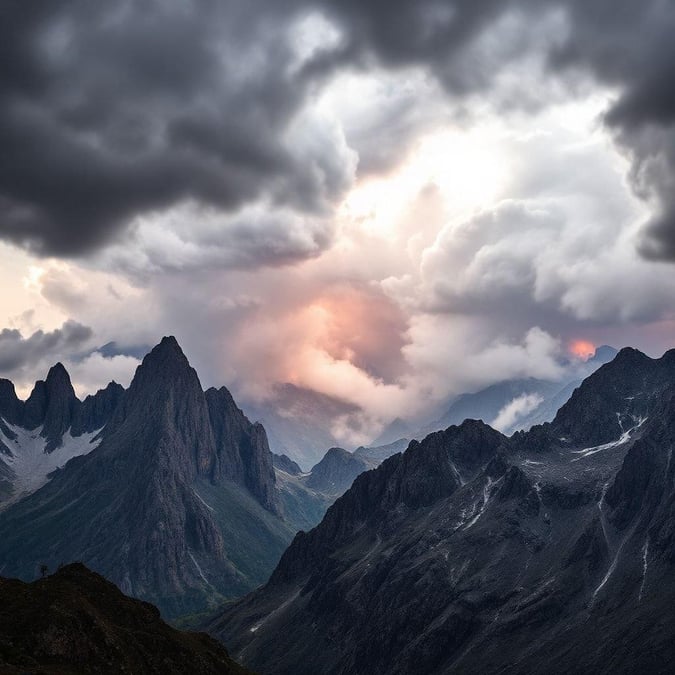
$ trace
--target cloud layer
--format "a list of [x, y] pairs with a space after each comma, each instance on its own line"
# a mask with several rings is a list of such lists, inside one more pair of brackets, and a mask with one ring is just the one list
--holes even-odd
[[[661, 262], [675, 259], [675, 101], [669, 81], [675, 68], [675, 8], [662, 0], [458, 0], [311, 2], [307, 0], [93, 4], [82, 0], [62, 0], [38, 5], [10, 1], [0, 12], [0, 239], [24, 251], [16, 258], [0, 247], [0, 278], [9, 295], [27, 299], [33, 312], [19, 312], [18, 301], [0, 303], [0, 371], [28, 385], [52, 359], [68, 360], [80, 392], [96, 389], [112, 376], [126, 383], [137, 361], [123, 349], [154, 344], [164, 334], [176, 334], [207, 385], [227, 383], [242, 397], [264, 398], [276, 382], [288, 381], [354, 403], [359, 410], [334, 420], [335, 434], [352, 442], [367, 440], [393, 417], [414, 418], [455, 394], [511, 377], [565, 378], [567, 343], [578, 338], [658, 350], [668, 345], [675, 321], [674, 268]], [[123, 351], [108, 355], [94, 349], [115, 339]]]
[[[81, 255], [112, 241], [141, 218], [195, 202], [225, 216], [220, 225], [236, 251], [240, 238], [261, 239], [260, 264], [316, 254], [331, 242], [330, 224], [310, 236], [313, 243], [283, 234], [288, 225], [267, 217], [266, 236], [260, 237], [261, 217], [238, 210], [255, 202], [289, 209], [303, 218], [325, 215], [353, 182], [355, 159], [330, 121], [309, 113], [308, 104], [317, 88], [336, 73], [376, 66], [385, 72], [418, 67], [437, 80], [455, 102], [467, 102], [473, 94], [489, 91], [493, 102], [514, 106], [543, 105], [550, 94], [545, 73], [556, 75], [568, 88], [591, 77], [618, 92], [605, 120], [632, 157], [635, 188], [654, 201], [654, 213], [646, 227], [642, 250], [652, 257], [672, 258], [675, 209], [673, 198], [675, 101], [670, 83], [675, 61], [672, 39], [675, 11], [663, 0], [633, 1], [527, 0], [352, 2], [189, 2], [100, 4], [66, 0], [37, 7], [11, 2], [4, 8], [0, 40], [0, 141], [4, 160], [0, 172], [1, 236], [40, 254]], [[365, 172], [389, 167], [404, 136], [430, 120], [405, 94], [385, 97], [386, 117], [372, 120], [383, 142], [374, 143], [359, 129], [347, 129]], [[244, 245], [240, 265], [259, 262], [250, 247]], [[523, 68], [520, 88], [513, 79], [498, 87], [513, 69]], [[540, 92], [541, 101], [526, 95], [526, 89]]]

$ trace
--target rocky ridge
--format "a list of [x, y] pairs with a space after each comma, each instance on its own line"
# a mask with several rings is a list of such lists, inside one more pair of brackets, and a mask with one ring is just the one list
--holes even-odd
[[675, 467], [671, 459], [675, 442], [675, 351], [655, 361], [633, 350], [622, 350], [615, 359], [585, 380], [552, 422], [508, 438], [477, 421], [468, 421], [428, 437], [361, 476], [329, 510], [319, 526], [294, 538], [267, 585], [224, 610], [209, 627], [244, 663], [267, 673], [413, 673], [668, 672], [675, 653], [673, 565], [675, 561]]

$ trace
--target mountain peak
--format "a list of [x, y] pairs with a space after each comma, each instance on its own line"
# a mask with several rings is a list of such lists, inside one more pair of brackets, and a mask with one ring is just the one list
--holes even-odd
[[58, 447], [61, 443], [63, 435], [71, 426], [76, 408], [79, 403], [72, 385], [70, 377], [62, 362], [57, 362], [49, 371], [44, 386], [45, 405], [44, 412], [42, 436], [48, 440], [46, 451], [50, 452]]
[[176, 350], [182, 354], [183, 353], [177, 340], [175, 336], [169, 335], [171, 336], [164, 336], [161, 340], [157, 347], [162, 347], [166, 349], [172, 349]]
[[639, 363], [652, 360], [647, 355], [635, 348], [631, 347], [623, 347], [616, 355], [614, 361], [616, 363]]
[[123, 406], [118, 407], [108, 429], [111, 434], [124, 424], [134, 430], [134, 434], [145, 439], [140, 445], [148, 443], [155, 448], [158, 441], [157, 434], [168, 433], [171, 438], [170, 447], [176, 446], [176, 439], [172, 434], [179, 429], [182, 440], [200, 457], [202, 453], [209, 454], [207, 448], [212, 444], [206, 404], [199, 379], [174, 337], [164, 337], [145, 357], [139, 366], [125, 395]]
[[48, 399], [57, 399], [61, 398], [69, 400], [76, 397], [69, 374], [64, 366], [61, 362], [58, 362], [50, 368], [45, 381], [45, 387]]
[[187, 375], [191, 378], [197, 376], [174, 336], [165, 336], [143, 359], [135, 374], [134, 381], [144, 379], [149, 373], [154, 377], [158, 376], [163, 380], [174, 380], [180, 375]]
[[61, 379], [66, 378], [70, 383], [70, 378], [68, 373], [65, 367], [62, 362], [56, 362], [50, 369], [47, 376], [46, 382], [49, 382], [50, 380]]
[[22, 407], [22, 403], [17, 397], [14, 385], [10, 380], [0, 378], [0, 417], [2, 417], [11, 424], [17, 424], [20, 419]]

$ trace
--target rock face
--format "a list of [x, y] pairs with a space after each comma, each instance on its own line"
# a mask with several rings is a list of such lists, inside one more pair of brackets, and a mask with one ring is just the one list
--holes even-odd
[[42, 421], [42, 436], [47, 439], [47, 452], [54, 450], [60, 443], [64, 433], [71, 427], [76, 407], [79, 403], [66, 370], [60, 362], [50, 369], [45, 382], [44, 391], [44, 415]]
[[49, 370], [46, 380], [41, 380], [36, 383], [28, 399], [24, 402], [18, 399], [13, 383], [8, 380], [0, 379], [0, 417], [4, 423], [32, 430], [40, 429], [40, 435], [46, 439], [46, 452], [52, 452], [61, 446], [64, 435], [68, 431], [75, 437], [101, 429], [107, 424], [124, 394], [124, 388], [113, 382], [105, 388], [81, 402], [76, 396], [66, 369], [60, 362]]
[[217, 390], [213, 388], [206, 391], [206, 397], [211, 425], [213, 429], [216, 453], [209, 477], [216, 481], [226, 478], [234, 481], [247, 489], [270, 511], [279, 512], [279, 501], [275, 486], [275, 478], [272, 455], [270, 451], [265, 430], [260, 423], [251, 424], [235, 403], [229, 391], [224, 387]]
[[41, 562], [52, 567], [79, 559], [120, 586], [125, 593], [155, 602], [168, 618], [206, 609], [224, 598], [236, 597], [265, 581], [296, 530], [294, 511], [303, 494], [285, 501], [288, 512], [284, 516], [265, 431], [260, 424], [251, 424], [235, 404], [226, 388], [203, 392], [200, 382], [174, 338], [165, 338], [143, 359], [127, 392], [114, 384], [79, 404], [64, 370], [55, 366], [43, 385], [38, 384], [26, 405], [31, 420], [41, 417], [53, 440], [67, 428], [90, 429], [108, 418], [97, 449], [69, 461], [45, 486], [0, 512], [0, 567], [3, 573], [30, 580]]
[[25, 673], [69, 673], [76, 674], [128, 672], [138, 674], [192, 673], [206, 675], [220, 673], [243, 674], [248, 672], [232, 661], [223, 647], [205, 634], [181, 632], [170, 627], [161, 620], [157, 609], [150, 604], [126, 597], [112, 584], [80, 564], [70, 564], [52, 575], [29, 584], [16, 580], [0, 578], [0, 670], [7, 675]]
[[225, 609], [209, 627], [248, 666], [266, 673], [389, 673], [393, 674], [579, 672], [610, 673], [669, 672], [675, 653], [675, 462], [671, 461], [675, 444], [675, 351], [656, 361], [627, 349], [585, 381], [553, 422], [508, 438], [473, 420], [431, 435], [358, 477], [350, 489], [330, 508], [319, 526], [295, 537], [266, 586]]
[[313, 467], [307, 481], [308, 487], [329, 494], [341, 495], [350, 487], [356, 477], [374, 465], [341, 448], [333, 447], [327, 451], [322, 460]]
[[72, 423], [71, 432], [73, 436], [79, 436], [85, 433], [89, 433], [103, 429], [112, 417], [115, 410], [122, 400], [126, 390], [120, 385], [113, 381], [107, 387], [93, 395], [87, 396], [78, 407]]
[[273, 453], [273, 464], [275, 469], [278, 469], [292, 476], [296, 476], [302, 473], [300, 466], [286, 455], [285, 454], [279, 455]]
[[9, 423], [13, 425], [21, 423], [22, 403], [17, 397], [14, 385], [12, 382], [6, 379], [0, 379], [0, 416]]

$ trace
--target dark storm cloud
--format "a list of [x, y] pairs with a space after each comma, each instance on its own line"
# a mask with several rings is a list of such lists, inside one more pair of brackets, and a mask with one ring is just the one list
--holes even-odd
[[344, 167], [340, 164], [303, 162], [284, 141], [283, 134], [302, 102], [307, 81], [303, 74], [290, 72], [293, 54], [283, 31], [284, 19], [273, 7], [258, 17], [254, 3], [95, 3], [67, 1], [35, 4], [6, 2], [0, 10], [0, 201], [0, 235], [41, 254], [78, 255], [109, 241], [137, 214], [160, 210], [190, 198], [227, 211], [263, 196], [307, 212], [320, 211], [345, 188]]
[[4, 376], [11, 376], [26, 367], [32, 367], [44, 359], [49, 358], [62, 358], [66, 355], [78, 352], [93, 335], [92, 329], [70, 319], [64, 323], [62, 327], [48, 332], [39, 330], [27, 337], [23, 337], [22, 333], [15, 329], [3, 329], [0, 333], [0, 373]]
[[[89, 3], [82, 0], [54, 0], [47, 3], [5, 2], [0, 10], [0, 236], [42, 254], [79, 255], [99, 247], [117, 236], [139, 214], [160, 211], [190, 199], [228, 213], [260, 199], [307, 213], [324, 213], [349, 185], [349, 168], [330, 138], [319, 136], [314, 144], [323, 148], [307, 157], [285, 135], [318, 81], [342, 68], [418, 66], [432, 72], [454, 98], [489, 90], [497, 75], [524, 55], [539, 55], [554, 74], [573, 80], [577, 70], [617, 89], [618, 96], [606, 122], [632, 157], [635, 188], [654, 201], [654, 221], [647, 226], [644, 251], [655, 257], [675, 258], [675, 201], [672, 196], [675, 170], [675, 95], [671, 82], [675, 67], [675, 8], [670, 0], [344, 0], [340, 2], [281, 1], [277, 2], [235, 1]], [[322, 12], [340, 29], [341, 38], [298, 65], [290, 26], [309, 11]], [[544, 30], [545, 19], [557, 13], [562, 18], [555, 31]], [[533, 80], [531, 89], [537, 91], [543, 83]]]
[[675, 77], [675, 5], [668, 0], [653, 0], [639, 3], [628, 0], [598, 0], [589, 3], [578, 0], [569, 6], [572, 29], [564, 45], [552, 55], [551, 63], [558, 68], [590, 68], [597, 78], [619, 89], [618, 98], [606, 116], [606, 123], [616, 134], [617, 141], [629, 152], [633, 163], [631, 177], [637, 193], [651, 201], [654, 215], [644, 228], [640, 251], [649, 258], [675, 260], [675, 89], [672, 84]]

